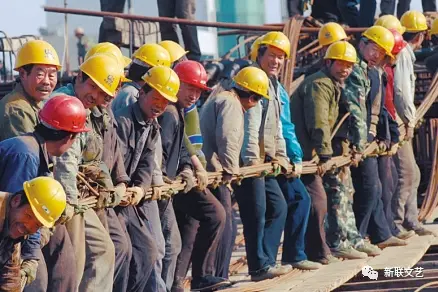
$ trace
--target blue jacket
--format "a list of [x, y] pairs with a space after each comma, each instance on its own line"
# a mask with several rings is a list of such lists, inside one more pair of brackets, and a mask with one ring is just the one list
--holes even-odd
[[[14, 193], [23, 189], [23, 183], [28, 180], [41, 176], [50, 176], [47, 153], [44, 148], [44, 141], [38, 136], [32, 133], [12, 138], [0, 142], [0, 190], [7, 192]], [[30, 259], [38, 259], [37, 252], [40, 248], [40, 233], [38, 232], [29, 236], [22, 248], [21, 252], [23, 260]]]
[[303, 155], [302, 149], [297, 139], [295, 131], [295, 126], [292, 122], [291, 114], [290, 109], [290, 102], [288, 94], [282, 85], [279, 82], [278, 84], [280, 96], [280, 100], [282, 109], [281, 108], [280, 118], [282, 125], [282, 131], [284, 139], [286, 143], [286, 151], [287, 155], [291, 162], [296, 163], [301, 163]]

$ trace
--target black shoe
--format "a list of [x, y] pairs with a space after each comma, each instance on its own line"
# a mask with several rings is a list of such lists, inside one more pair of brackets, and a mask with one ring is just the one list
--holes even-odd
[[232, 286], [231, 282], [227, 279], [210, 275], [205, 275], [207, 276], [201, 277], [193, 278], [191, 282], [191, 291], [214, 291], [219, 289], [223, 289]]

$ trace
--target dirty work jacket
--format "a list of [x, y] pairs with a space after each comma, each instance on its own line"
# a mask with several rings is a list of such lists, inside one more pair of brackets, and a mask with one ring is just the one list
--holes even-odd
[[394, 102], [398, 115], [403, 123], [411, 127], [415, 127], [416, 108], [414, 103], [415, 87], [415, 83], [414, 64], [416, 60], [415, 56], [410, 44], [408, 44], [397, 56], [395, 69], [394, 70]]
[[[32, 133], [5, 140], [0, 143], [0, 190], [13, 193], [22, 190], [24, 182], [40, 176], [51, 176], [49, 169], [49, 160], [44, 141], [39, 135]], [[22, 259], [37, 259], [37, 252], [40, 248], [40, 236], [39, 232], [29, 236], [22, 248]]]
[[12, 258], [14, 251], [19, 248], [19, 243], [24, 241], [25, 237], [14, 239], [10, 238], [9, 236], [8, 219], [10, 208], [9, 206], [11, 198], [11, 194], [7, 192], [0, 192], [0, 289], [4, 288], [1, 286], [2, 282], [3, 275], [7, 275], [9, 269], [5, 268], [5, 266]]
[[239, 158], [241, 149], [243, 144], [244, 128], [244, 112], [237, 93], [233, 90], [229, 91], [224, 91], [215, 96], [211, 96], [203, 106], [200, 114], [201, 130], [204, 142], [203, 147], [203, 151], [206, 156], [207, 164], [207, 171], [213, 172], [224, 171], [230, 174], [239, 174]]
[[169, 177], [170, 179], [174, 179], [180, 171], [187, 167], [193, 168], [190, 157], [184, 142], [184, 133], [185, 129], [183, 109], [182, 109], [176, 104], [169, 104], [164, 112], [158, 119], [160, 130], [163, 154], [162, 159], [162, 167], [163, 175]]
[[35, 127], [39, 121], [38, 116], [38, 112], [42, 106], [42, 102], [37, 102], [25, 92], [21, 84], [18, 83], [13, 91], [0, 100], [0, 141], [26, 133], [33, 132]]
[[289, 162], [286, 152], [286, 146], [282, 131], [282, 124], [280, 120], [281, 107], [280, 98], [277, 85], [278, 81], [271, 78], [269, 82], [269, 100], [263, 98], [256, 106], [246, 111], [244, 119], [244, 140], [241, 155], [243, 165], [248, 165], [257, 164], [265, 162], [265, 158], [268, 156], [273, 159], [278, 160], [279, 165], [287, 169]]
[[[64, 187], [67, 197], [67, 201], [69, 204], [76, 205], [78, 204], [79, 192], [76, 179], [80, 165], [92, 163], [98, 164], [105, 173], [107, 167], [103, 167], [102, 157], [103, 153], [103, 138], [101, 135], [100, 131], [104, 126], [101, 125], [105, 120], [102, 113], [96, 106], [90, 110], [87, 110], [87, 118], [86, 127], [93, 129], [89, 132], [79, 133], [72, 145], [66, 152], [59, 157], [54, 157], [54, 176]], [[76, 96], [74, 89], [73, 84], [68, 84], [68, 85], [60, 88], [53, 93], [51, 97], [61, 94], [67, 94], [71, 96]]]
[[126, 172], [121, 148], [121, 144], [118, 137], [117, 131], [118, 125], [111, 108], [100, 109], [107, 112], [109, 119], [108, 125], [103, 129], [103, 155], [102, 159], [108, 168], [113, 182], [116, 185], [123, 182], [129, 182], [129, 178]]
[[365, 149], [368, 131], [366, 122], [367, 118], [367, 111], [366, 102], [370, 89], [370, 82], [368, 76], [368, 65], [359, 55], [358, 60], [354, 65], [352, 72], [346, 80], [342, 91], [339, 115], [340, 120], [347, 112], [351, 114], [348, 119], [343, 123], [335, 137], [346, 139], [348, 139], [357, 150], [361, 152]]
[[122, 86], [114, 100], [112, 101], [111, 106], [111, 107], [114, 113], [115, 112], [127, 106], [136, 102], [138, 98], [139, 94], [139, 90], [141, 89], [141, 86], [134, 82], [126, 82]]
[[117, 132], [120, 140], [121, 150], [126, 171], [130, 179], [130, 185], [142, 187], [145, 192], [151, 187], [152, 174], [154, 167], [154, 156], [155, 148], [157, 143], [159, 128], [156, 121], [145, 121], [138, 102], [134, 103], [115, 112], [115, 117], [118, 125]]
[[303, 153], [300, 145], [297, 139], [295, 131], [295, 125], [292, 123], [290, 107], [290, 99], [287, 92], [279, 82], [279, 90], [280, 100], [282, 104], [281, 119], [283, 135], [286, 145], [286, 152], [288, 157], [290, 161], [294, 163], [298, 163], [298, 164], [302, 162]]
[[333, 79], [328, 74], [324, 69], [314, 74], [306, 77], [291, 97], [290, 110], [291, 108], [292, 121], [295, 125], [296, 135], [303, 151], [304, 160], [311, 160], [316, 153], [321, 158], [330, 158], [333, 154], [333, 150], [331, 144], [331, 134], [338, 116], [338, 112], [341, 90], [341, 86]]

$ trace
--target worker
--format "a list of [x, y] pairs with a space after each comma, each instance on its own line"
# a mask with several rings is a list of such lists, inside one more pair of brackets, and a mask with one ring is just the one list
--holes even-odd
[[262, 40], [264, 36], [264, 35], [260, 36], [252, 43], [250, 50], [249, 55], [249, 57], [250, 61], [255, 62], [256, 62], [258, 52], [259, 46], [260, 48], [260, 43]]
[[[401, 19], [404, 14], [410, 10], [410, 8], [411, 0], [399, 0], [397, 4], [397, 17]], [[435, 12], [437, 11], [436, 0], [422, 0], [422, 6], [423, 12]], [[391, 1], [395, 2], [395, 0]], [[393, 15], [394, 11], [392, 11]]]
[[[15, 70], [20, 74], [19, 81], [14, 90], [3, 98], [0, 102], [0, 111], [3, 117], [0, 121], [0, 127], [2, 130], [0, 136], [0, 141], [10, 138], [28, 133], [33, 131], [38, 122], [38, 112], [41, 108], [44, 101], [51, 94], [57, 83], [57, 71], [61, 68], [57, 54], [53, 47], [48, 43], [43, 41], [29, 41], [22, 46], [17, 55], [15, 66]], [[22, 248], [23, 253], [22, 258], [27, 259], [26, 252], [34, 253], [30, 249], [34, 250], [38, 253], [39, 259], [39, 267], [37, 271], [37, 281], [30, 284], [32, 277], [28, 278], [28, 285], [25, 291], [53, 289], [53, 291], [70, 287], [74, 275], [70, 274], [65, 274], [55, 268], [55, 259], [48, 259], [47, 266], [41, 253], [40, 244], [40, 234], [29, 236]], [[52, 239], [46, 249], [56, 248], [62, 251], [57, 261], [63, 261], [63, 255], [68, 255], [72, 253], [71, 246], [62, 244], [66, 235], [65, 227], [62, 226], [53, 232]], [[53, 277], [63, 279], [57, 282], [53, 282], [49, 281], [49, 274], [53, 275]], [[48, 234], [46, 229], [43, 229], [44, 235]]]
[[[168, 102], [175, 102], [180, 82], [177, 75], [170, 68], [162, 66], [155, 66], [146, 73], [143, 78], [144, 83], [137, 101], [130, 105], [119, 110], [115, 113], [118, 124], [118, 133], [122, 146], [125, 166], [131, 179], [130, 188], [136, 191], [135, 200], [127, 207], [119, 207], [117, 211], [125, 220], [133, 246], [133, 254], [131, 268], [136, 266], [135, 271], [130, 271], [130, 278], [137, 277], [138, 291], [166, 291], [166, 284], [161, 276], [161, 262], [165, 253], [165, 245], [157, 201], [145, 198], [146, 192], [152, 184], [152, 173], [154, 169], [154, 158], [157, 141], [160, 137], [157, 117], [163, 113]], [[136, 208], [143, 218], [132, 217]], [[133, 232], [134, 228], [142, 231]], [[144, 220], [139, 225], [139, 220]]]
[[114, 112], [128, 105], [135, 103], [139, 94], [139, 91], [144, 84], [144, 82], [142, 78], [149, 69], [158, 66], [171, 67], [171, 57], [167, 50], [161, 46], [156, 44], [145, 44], [135, 51], [132, 57], [132, 61], [127, 76], [132, 82], [125, 82], [112, 103], [112, 108]]
[[269, 84], [269, 80], [266, 74], [260, 69], [252, 67], [246, 67], [237, 73], [237, 75], [233, 78], [234, 82], [231, 88], [214, 96], [211, 96], [203, 106], [200, 114], [202, 135], [204, 138], [203, 150], [206, 154], [207, 164], [207, 171], [212, 172], [222, 172], [222, 185], [215, 189], [210, 188], [211, 192], [220, 200], [225, 209], [227, 217], [223, 236], [218, 248], [216, 269], [221, 273], [215, 272], [218, 277], [228, 278], [229, 267], [236, 234], [234, 233], [235, 223], [232, 217], [232, 205], [231, 198], [232, 194], [231, 181], [233, 175], [239, 175], [239, 164], [240, 150], [243, 144], [244, 114], [247, 110], [255, 106], [263, 98], [269, 98], [268, 92]]
[[[352, 73], [345, 82], [345, 88], [342, 92], [342, 98], [350, 113], [350, 123], [354, 125], [348, 134], [352, 136], [353, 154], [360, 157], [366, 143], [371, 143], [376, 139], [378, 119], [380, 114], [381, 90], [370, 91], [369, 68], [380, 67], [386, 55], [392, 57], [391, 52], [394, 45], [394, 38], [391, 32], [382, 26], [372, 26], [363, 33], [358, 48], [358, 62], [354, 65]], [[381, 199], [382, 191], [378, 173], [377, 156], [367, 156], [351, 169], [353, 184], [355, 191], [353, 205], [357, 227], [363, 238], [369, 234], [371, 243], [376, 244], [380, 248], [395, 246], [406, 245], [405, 241], [393, 237], [386, 220]]]
[[[284, 228], [287, 212], [287, 204], [275, 176], [248, 178], [243, 180], [241, 186], [237, 188], [235, 194], [244, 228], [245, 245], [248, 262], [248, 269], [252, 281], [259, 281], [276, 277], [287, 273], [293, 268], [289, 265], [276, 265], [276, 259], [281, 236]], [[280, 116], [281, 107], [274, 83], [270, 82], [269, 89], [269, 100], [264, 99], [254, 107], [245, 112], [244, 123], [244, 140], [240, 155], [244, 166], [253, 166], [263, 163], [272, 163], [276, 174], [287, 168], [289, 163], [286, 153], [285, 142], [282, 136]], [[259, 67], [271, 78], [275, 78], [290, 53], [290, 43], [287, 37], [281, 32], [269, 32], [262, 38], [258, 51], [257, 62], [254, 66]], [[264, 140], [264, 144], [259, 142]]]
[[[85, 135], [80, 135], [71, 148], [65, 153], [54, 160], [54, 176], [64, 186], [67, 196], [67, 206], [77, 204], [79, 195], [76, 179], [80, 165], [86, 166], [95, 163], [102, 171], [101, 175], [110, 179], [110, 175], [106, 167], [101, 166], [103, 147], [103, 138], [99, 130], [106, 125], [98, 124], [108, 122], [102, 117], [102, 113], [97, 110], [96, 106], [101, 106], [110, 103], [119, 87], [122, 77], [121, 66], [117, 58], [107, 54], [96, 54], [89, 58], [81, 65], [79, 73], [74, 82], [58, 89], [54, 94], [68, 94], [77, 97], [88, 111], [87, 123], [93, 130]], [[102, 291], [112, 291], [114, 274], [115, 248], [109, 234], [93, 209], [86, 209], [82, 216], [76, 216], [68, 221], [66, 225], [73, 243], [77, 260], [77, 274], [80, 291], [90, 291], [97, 287]], [[119, 191], [111, 192], [111, 199], [106, 201], [109, 205], [117, 205], [120, 200]], [[119, 186], [123, 191], [124, 185]]]
[[383, 26], [384, 27], [390, 30], [391, 29], [396, 29], [399, 34], [403, 35], [406, 30], [406, 28], [402, 26], [402, 25], [399, 20], [399, 19], [392, 15], [384, 15], [380, 17], [379, 17], [374, 24], [375, 25]]
[[[332, 43], [343, 40], [347, 40], [347, 36], [342, 26], [337, 23], [331, 22], [324, 24], [321, 28], [318, 33], [318, 42], [321, 47], [321, 53], [324, 57], [328, 48]], [[306, 77], [312, 74], [317, 72], [321, 69], [325, 62], [323, 57], [320, 59], [309, 68], [305, 72]]]
[[74, 31], [75, 36], [78, 40], [77, 44], [78, 66], [79, 66], [84, 62], [86, 54], [90, 49], [92, 45], [88, 37], [85, 36], [85, 33], [83, 28], [81, 27], [77, 27]]
[[[317, 174], [303, 175], [301, 178], [312, 199], [312, 206], [307, 231], [306, 253], [313, 260], [326, 265], [337, 261], [326, 242], [324, 222], [327, 211], [327, 197], [322, 178], [327, 170], [327, 165], [333, 154], [330, 137], [337, 119], [339, 103], [342, 86], [346, 79], [351, 73], [356, 56], [356, 51], [347, 41], [338, 41], [329, 46], [324, 57], [325, 63], [320, 71], [307, 77], [291, 97], [291, 114], [298, 140], [302, 147], [304, 160], [312, 160], [317, 154], [318, 168]], [[327, 115], [320, 115], [321, 110], [328, 111]], [[307, 97], [311, 96], [315, 97], [311, 99]]]
[[[193, 0], [187, 1], [165, 0], [157, 1], [159, 17], [181, 18], [179, 19], [195, 20], [196, 2]], [[183, 41], [185, 48], [188, 52], [187, 57], [190, 60], [199, 61], [201, 57], [201, 53], [198, 38], [197, 27], [192, 25], [180, 24], [179, 26], [181, 30]], [[162, 40], [170, 40], [179, 43], [179, 41], [175, 25], [171, 23], [161, 23], [160, 26]]]
[[[37, 177], [50, 175], [48, 157], [59, 156], [71, 146], [77, 134], [88, 130], [85, 126], [85, 111], [82, 105], [77, 100], [67, 96], [61, 96], [47, 102], [39, 113], [39, 122], [33, 132], [5, 140], [0, 143], [0, 152], [2, 156], [1, 165], [5, 170], [9, 169], [14, 171], [4, 171], [0, 178], [0, 189], [12, 193], [22, 190], [22, 184], [26, 181]], [[47, 264], [49, 275], [45, 275], [40, 273], [36, 274], [37, 270], [45, 266], [44, 258], [39, 258], [39, 262], [35, 261], [35, 256], [23, 254], [23, 267], [27, 267], [24, 271], [27, 277], [28, 284], [38, 276], [45, 278], [37, 280], [38, 284], [29, 286], [29, 290], [70, 291], [76, 289], [76, 276], [73, 270], [56, 272], [59, 267], [68, 263], [70, 267], [75, 268], [75, 263], [73, 249], [68, 235], [64, 226], [58, 226], [50, 240], [48, 245], [44, 247], [43, 251], [47, 260]], [[55, 253], [53, 257], [47, 256]], [[43, 240], [47, 243], [48, 238]], [[50, 282], [51, 278], [56, 281]], [[33, 248], [29, 252], [34, 252]]]
[[0, 192], [0, 208], [2, 211], [0, 214], [0, 229], [1, 233], [0, 242], [2, 247], [2, 251], [0, 259], [0, 289], [3, 291], [21, 291], [20, 260], [20, 250], [26, 236], [33, 234], [41, 227], [52, 228], [64, 210], [66, 203], [66, 195], [60, 183], [53, 179], [48, 177], [38, 177], [28, 181], [24, 181], [19, 190], [15, 192]]
[[416, 125], [416, 108], [414, 104], [415, 84], [415, 79], [414, 68], [415, 58], [414, 51], [420, 48], [427, 32], [428, 28], [425, 16], [421, 13], [416, 11], [407, 11], [400, 19], [401, 25], [405, 27], [406, 31], [403, 35], [404, 40], [409, 44], [401, 50], [397, 57], [394, 72], [394, 102], [399, 120], [398, 119], [400, 132], [405, 142], [400, 146], [394, 159], [399, 175], [398, 186], [393, 201], [394, 220], [399, 229], [413, 230], [419, 235], [434, 235], [434, 233], [424, 228], [418, 220], [417, 195], [417, 190], [420, 183], [420, 171], [416, 163], [412, 145], [412, 140], [414, 136], [414, 129]]
[[180, 44], [175, 42], [171, 40], [165, 40], [158, 43], [158, 45], [159, 45], [166, 49], [170, 55], [171, 59], [170, 60], [174, 67], [175, 66], [180, 62], [187, 60], [187, 56], [186, 56], [189, 51], [186, 51]]
[[[100, 0], [100, 10], [103, 12], [110, 12], [123, 13], [125, 8], [126, 0]], [[99, 43], [108, 41], [112, 37], [110, 32], [114, 33], [114, 31], [106, 31], [104, 27], [104, 22], [105, 24], [106, 19], [102, 19], [101, 26], [100, 24], [99, 31], [99, 37], [98, 41]]]
[[289, 18], [299, 15], [303, 15], [304, 12], [310, 8], [312, 2], [314, 1], [306, 0], [287, 0], [287, 6], [288, 10]]
[[[174, 69], [181, 81], [181, 85], [177, 94], [177, 100], [173, 103], [169, 103], [164, 113], [158, 119], [162, 145], [162, 175], [171, 180], [180, 178], [186, 182], [185, 189], [177, 194], [172, 198], [178, 225], [171, 223], [174, 227], [167, 236], [166, 242], [173, 237], [172, 233], [177, 233], [177, 226], [189, 225], [181, 228], [188, 232], [181, 233], [181, 251], [177, 259], [172, 290], [178, 290], [186, 275], [190, 261], [192, 261], [192, 274], [191, 289], [195, 291], [205, 291], [227, 287], [231, 285], [228, 280], [214, 276], [216, 254], [219, 242], [221, 238], [225, 223], [225, 212], [219, 200], [206, 188], [208, 181], [207, 173], [201, 163], [193, 164], [184, 142], [185, 124], [183, 116], [183, 109], [192, 106], [199, 98], [203, 90], [207, 89], [206, 82], [206, 73], [200, 64], [192, 61], [184, 61], [176, 65]], [[163, 210], [160, 205], [160, 210], [168, 221], [172, 220], [172, 207], [168, 206]], [[199, 228], [194, 228], [190, 225], [195, 221], [184, 221], [187, 216], [199, 221]], [[194, 188], [194, 177], [198, 182], [198, 187]], [[185, 237], [194, 238], [194, 241], [186, 241]], [[189, 73], [194, 73], [191, 79]], [[184, 246], [190, 242], [190, 246]]]
[[343, 23], [343, 20], [339, 11], [337, 3], [338, 0], [314, 0], [312, 6], [311, 17], [323, 23], [333, 22], [338, 23]]

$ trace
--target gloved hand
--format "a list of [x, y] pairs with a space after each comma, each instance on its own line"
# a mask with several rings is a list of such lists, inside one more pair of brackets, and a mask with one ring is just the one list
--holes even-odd
[[317, 166], [317, 174], [322, 177], [328, 170], [328, 161], [329, 161], [331, 157], [323, 155], [321, 155], [318, 157], [319, 159]]
[[125, 197], [126, 191], [127, 189], [125, 183], [119, 183], [114, 189], [114, 191], [112, 195], [112, 201], [111, 203], [106, 206], [108, 207], [114, 207], [118, 206]]
[[186, 167], [184, 170], [179, 173], [178, 178], [179, 176], [182, 180], [182, 181], [186, 183], [185, 187], [184, 188], [183, 193], [188, 193], [195, 185], [193, 172], [191, 168]]
[[195, 171], [196, 179], [197, 177], [198, 184], [197, 188], [201, 191], [204, 191], [205, 189], [208, 185], [208, 174], [204, 168], [197, 168]]
[[163, 178], [164, 183], [168, 184], [172, 184], [174, 181], [170, 179], [166, 176], [161, 177]]
[[232, 193], [233, 191], [232, 187], [231, 185], [233, 176], [231, 175], [233, 174], [228, 173], [224, 171], [223, 170], [222, 177], [222, 181], [221, 183], [227, 187]]
[[75, 206], [68, 203], [67, 203], [65, 208], [64, 211], [61, 216], [58, 220], [56, 224], [64, 224], [72, 219], [75, 214]]
[[293, 176], [298, 178], [301, 177], [303, 171], [303, 167], [302, 163], [294, 163], [293, 166], [293, 173], [291, 174], [295, 175]]
[[[39, 230], [41, 235], [40, 242], [40, 247], [43, 248], [49, 242], [50, 238], [53, 234], [53, 233], [51, 229], [52, 228], [48, 228], [43, 226]], [[56, 227], [53, 227], [53, 231], [54, 229]]]
[[273, 173], [268, 175], [268, 176], [272, 176], [275, 177], [282, 173], [282, 169], [280, 165], [276, 162], [273, 162], [272, 165], [273, 169]]
[[73, 207], [75, 207], [75, 214], [83, 214], [86, 210], [94, 208], [97, 204], [98, 202], [98, 198], [94, 196], [88, 196], [90, 197], [83, 198], [78, 200], [78, 205]]
[[412, 127], [408, 127], [407, 125], [406, 130], [406, 134], [404, 140], [407, 141], [411, 140], [414, 136], [414, 128]]
[[353, 148], [351, 160], [351, 166], [356, 167], [358, 167], [360, 162], [361, 162], [363, 155], [362, 153], [356, 151], [355, 148]]
[[35, 280], [38, 266], [38, 261], [36, 260], [24, 260], [22, 264], [21, 265], [20, 274], [21, 272], [21, 277], [27, 277], [26, 285], [28, 285], [34, 281]]
[[385, 142], [381, 141], [379, 141], [378, 144], [378, 149], [379, 153], [381, 153], [386, 152], [388, 147], [387, 146]]
[[399, 144], [397, 143], [392, 143], [390, 149], [388, 151], [388, 155], [395, 155], [397, 153], [399, 146]]
[[127, 192], [131, 192], [131, 196], [130, 205], [136, 205], [144, 198], [145, 194], [143, 188], [136, 186], [131, 187], [127, 188]]

